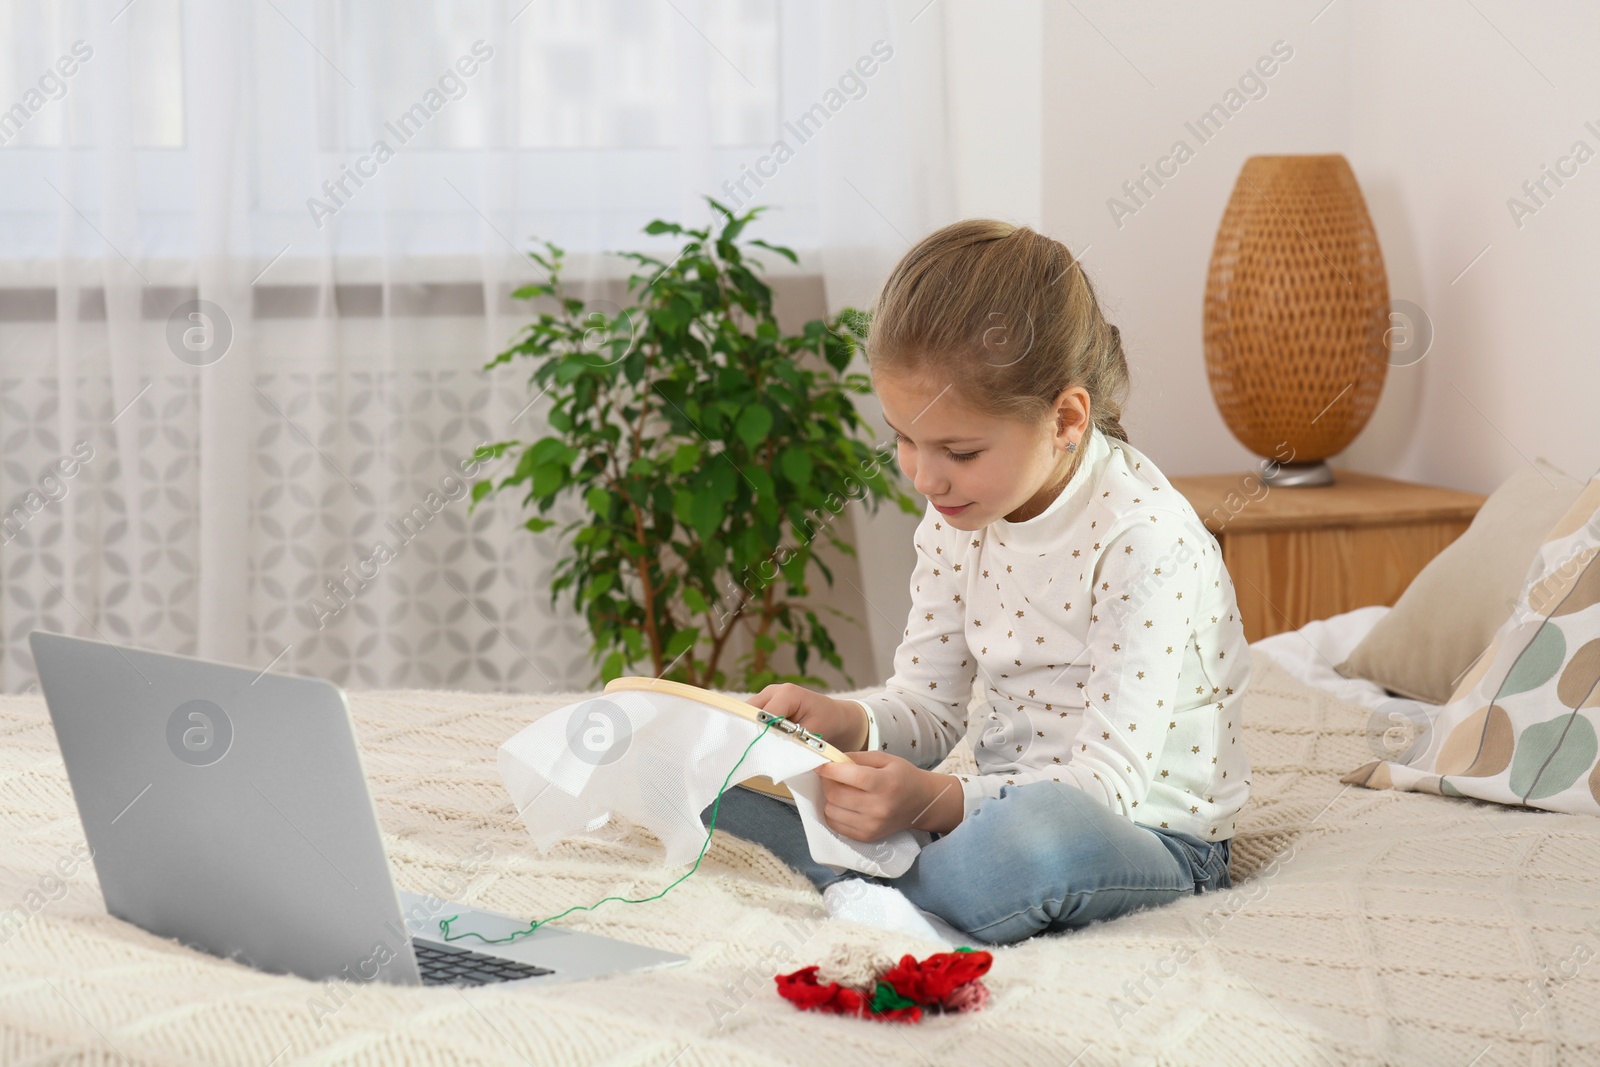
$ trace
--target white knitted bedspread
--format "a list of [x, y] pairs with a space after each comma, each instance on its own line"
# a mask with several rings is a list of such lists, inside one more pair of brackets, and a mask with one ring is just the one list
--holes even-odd
[[[319, 985], [211, 958], [107, 916], [90, 866], [57, 888], [47, 874], [84, 839], [40, 696], [0, 697], [0, 851], [0, 909], [18, 909], [0, 944], [0, 1062], [67, 1064], [679, 1064], [1236, 1064], [1544, 1064], [1600, 1062], [1600, 820], [1342, 785], [1337, 778], [1368, 759], [1367, 711], [1308, 689], [1260, 654], [1245, 716], [1255, 789], [1234, 847], [1235, 888], [996, 951], [986, 1010], [903, 1025], [801, 1013], [776, 996], [771, 977], [846, 951], [928, 954], [935, 946], [825, 917], [818, 894], [761, 848], [719, 834], [697, 873], [659, 901], [575, 913], [562, 923], [687, 954], [691, 963], [668, 970], [534, 989], [360, 987], [342, 1008], [318, 1008]], [[424, 892], [492, 851], [461, 896], [484, 907], [535, 918], [612, 894], [651, 895], [682, 872], [659, 867], [654, 839], [623, 826], [609, 840], [569, 842], [540, 858], [517, 820], [496, 772], [496, 747], [538, 714], [582, 698], [410, 691], [352, 693], [350, 699], [389, 854], [401, 887]]]

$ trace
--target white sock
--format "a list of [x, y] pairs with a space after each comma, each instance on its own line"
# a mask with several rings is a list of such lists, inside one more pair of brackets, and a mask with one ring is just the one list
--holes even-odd
[[981, 942], [951, 926], [936, 914], [917, 907], [897, 888], [857, 879], [846, 879], [829, 885], [823, 892], [824, 903], [830, 917], [840, 918], [942, 944], [947, 949]]

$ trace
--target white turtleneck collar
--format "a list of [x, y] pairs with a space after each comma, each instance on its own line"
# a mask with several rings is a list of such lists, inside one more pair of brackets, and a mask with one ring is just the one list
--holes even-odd
[[1093, 426], [1079, 444], [1084, 453], [1072, 477], [1042, 513], [1020, 522], [1012, 522], [1000, 517], [988, 525], [1008, 548], [1037, 541], [1041, 543], [1054, 541], [1061, 527], [1068, 525], [1088, 506], [1090, 491], [1099, 481], [1112, 451], [1103, 433]]

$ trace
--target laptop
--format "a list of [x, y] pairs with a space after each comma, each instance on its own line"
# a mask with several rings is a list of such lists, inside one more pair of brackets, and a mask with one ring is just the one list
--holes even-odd
[[[324, 679], [268, 672], [35, 630], [29, 642], [108, 913], [153, 933], [256, 968], [310, 979], [419, 985], [561, 982], [685, 963], [687, 956], [548, 925], [504, 945], [488, 945], [475, 938], [444, 941], [439, 923], [451, 917], [451, 937], [471, 931], [490, 941], [527, 928], [529, 921], [452, 902], [435, 892], [396, 892], [343, 691]], [[480, 867], [491, 849], [464, 840], [457, 874]]]

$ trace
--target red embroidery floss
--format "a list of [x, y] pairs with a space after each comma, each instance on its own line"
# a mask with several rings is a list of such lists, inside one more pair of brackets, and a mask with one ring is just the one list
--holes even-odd
[[822, 986], [816, 979], [819, 966], [811, 966], [774, 978], [779, 995], [801, 1009], [903, 1022], [919, 1022], [925, 1011], [940, 1014], [980, 1010], [990, 996], [981, 979], [992, 965], [992, 954], [963, 947], [953, 952], [932, 954], [921, 962], [908, 953], [893, 967], [879, 974], [872, 993], [831, 982]]

